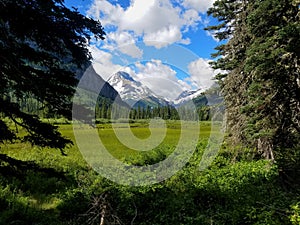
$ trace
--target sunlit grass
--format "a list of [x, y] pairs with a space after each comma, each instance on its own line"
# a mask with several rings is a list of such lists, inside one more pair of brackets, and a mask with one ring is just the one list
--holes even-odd
[[[77, 181], [68, 180], [68, 176], [73, 177], [82, 170], [89, 171], [90, 167], [77, 147], [72, 124], [62, 124], [58, 126], [62, 135], [72, 140], [74, 144], [64, 150], [67, 156], [63, 156], [58, 149], [44, 148], [33, 146], [28, 143], [23, 143], [19, 142], [2, 144], [0, 150], [0, 154], [2, 154], [25, 163], [32, 163], [33, 167], [28, 170], [19, 172], [17, 167], [2, 162], [1, 167], [2, 171], [6, 166], [11, 167], [23, 176], [25, 180], [21, 181], [16, 178], [7, 179], [2, 177], [0, 180], [1, 194], [7, 199], [11, 198], [11, 201], [19, 202], [22, 207], [27, 207], [39, 210], [55, 210], [58, 205], [62, 202], [61, 198], [70, 185], [76, 187]], [[89, 137], [89, 132], [98, 132], [99, 138], [112, 156], [124, 162], [142, 165], [146, 161], [152, 163], [163, 159], [173, 152], [177, 144], [183, 129], [192, 135], [200, 127], [194, 126], [181, 126], [180, 121], [170, 121], [166, 123], [167, 128], [165, 136], [160, 144], [149, 151], [137, 151], [129, 148], [119, 141], [111, 124], [103, 124], [99, 125], [95, 128], [87, 127], [82, 127], [80, 132], [84, 133]], [[151, 133], [148, 124], [144, 122], [141, 123], [137, 122], [130, 124], [130, 130], [135, 137], [143, 141], [150, 137]], [[201, 123], [199, 140], [208, 138], [211, 131], [210, 123]], [[124, 124], [116, 124], [115, 129], [126, 135], [127, 130], [124, 128]], [[162, 128], [153, 128], [152, 132], [164, 134], [165, 130]], [[52, 169], [54, 174], [45, 176], [43, 169]], [[60, 175], [55, 173], [60, 173], [64, 177], [59, 177]], [[9, 190], [4, 190], [9, 186]]]
[[[173, 152], [177, 145], [182, 132], [184, 131], [186, 135], [191, 136], [195, 133], [199, 132], [199, 125], [195, 122], [186, 122], [182, 123], [182, 125], [180, 121], [167, 121], [166, 125], [167, 129], [161, 128], [152, 128], [151, 132], [148, 124], [143, 123], [141, 124], [131, 124], [130, 129], [126, 129], [126, 124], [114, 124], [114, 129], [110, 126], [104, 127], [102, 125], [98, 127], [98, 133], [101, 141], [104, 145], [107, 150], [113, 157], [118, 159], [122, 161], [126, 160], [127, 162], [128, 158], [135, 159], [133, 158], [149, 157], [159, 151], [159, 154], [163, 153], [166, 157]], [[148, 147], [152, 150], [145, 151], [133, 149], [129, 147], [119, 139], [119, 135], [130, 138], [133, 134], [133, 142], [135, 137], [143, 141], [151, 137], [152, 133], [154, 133], [159, 136], [163, 140], [158, 145], [150, 142]], [[211, 128], [210, 123], [204, 122], [200, 124], [199, 140], [203, 139], [208, 138], [211, 132]], [[85, 132], [94, 132], [87, 129]], [[118, 135], [115, 135], [117, 131]]]
[[[243, 161], [229, 165], [231, 152], [221, 149], [218, 156], [208, 169], [203, 171], [199, 170], [200, 161], [204, 159], [207, 145], [210, 135], [218, 131], [220, 126], [212, 127], [210, 122], [200, 122], [199, 142], [195, 146], [194, 153], [182, 169], [173, 176], [163, 182], [151, 187], [125, 187], [101, 176], [87, 163], [76, 143], [73, 128], [82, 133], [85, 141], [89, 144], [92, 133], [102, 142], [112, 156], [129, 165], [135, 165], [140, 166], [153, 164], [163, 159], [173, 152], [183, 131], [188, 135], [197, 134], [199, 127], [187, 123], [181, 126], [179, 121], [167, 121], [167, 130], [160, 127], [153, 128], [152, 131], [165, 136], [160, 144], [147, 152], [137, 151], [128, 147], [115, 135], [115, 131], [128, 133], [125, 123], [114, 124], [115, 130], [113, 129], [112, 124], [99, 124], [94, 128], [86, 126], [77, 127], [70, 124], [59, 125], [60, 130], [64, 136], [72, 140], [75, 144], [64, 150], [67, 156], [63, 156], [58, 149], [33, 147], [29, 144], [19, 142], [2, 144], [0, 150], [1, 157], [0, 162], [0, 223], [5, 220], [5, 224], [44, 224], [53, 225], [74, 224], [73, 218], [82, 220], [79, 224], [87, 220], [81, 216], [87, 212], [95, 196], [100, 196], [104, 193], [109, 193], [113, 204], [115, 210], [121, 207], [117, 214], [126, 220], [127, 214], [130, 222], [132, 217], [130, 205], [133, 198], [141, 216], [138, 221], [152, 221], [156, 214], [170, 215], [181, 210], [183, 205], [187, 207], [185, 224], [205, 224], [201, 218], [211, 218], [212, 212], [220, 222], [224, 220], [231, 221], [233, 211], [238, 212], [235, 221], [243, 222], [249, 208], [253, 214], [253, 219], [257, 215], [273, 221], [274, 214], [269, 214], [270, 210], [266, 209], [262, 211], [257, 210], [257, 200], [276, 207], [282, 206], [288, 209], [290, 203], [294, 196], [289, 197], [277, 187], [272, 179], [277, 175], [268, 162], [262, 161], [253, 162]], [[149, 126], [144, 122], [130, 123], [130, 130], [136, 138], [144, 141], [151, 137]], [[164, 218], [155, 224], [168, 224], [161, 221], [169, 221], [169, 218]], [[189, 219], [196, 217], [200, 220], [189, 223]], [[170, 224], [177, 224], [172, 219]], [[213, 202], [211, 206], [207, 206], [209, 202]], [[5, 161], [7, 155], [10, 161]], [[270, 197], [269, 190], [273, 190]], [[161, 204], [167, 206], [161, 208]]]
[[[62, 135], [72, 140], [74, 145], [70, 146], [64, 150], [67, 156], [61, 155], [59, 150], [55, 149], [35, 147], [30, 145], [29, 143], [22, 143], [18, 142], [14, 143], [7, 143], [1, 146], [0, 153], [5, 154], [13, 158], [25, 161], [34, 161], [42, 166], [54, 168], [65, 171], [72, 167], [79, 168], [83, 168], [87, 166], [87, 164], [84, 159], [76, 144], [76, 141], [74, 137], [73, 128], [71, 124], [64, 124], [59, 125], [59, 129], [62, 133]], [[199, 127], [191, 125], [181, 127], [180, 121], [168, 121], [166, 124], [167, 128], [165, 136], [160, 144], [149, 151], [137, 151], [128, 147], [122, 143], [115, 134], [114, 130], [110, 124], [105, 124], [97, 125], [96, 131], [98, 132], [100, 140], [104, 145], [112, 156], [120, 160], [128, 157], [133, 158], [140, 155], [150, 154], [157, 150], [162, 151], [167, 155], [171, 153], [178, 143], [182, 130], [192, 135]], [[130, 124], [130, 129], [135, 137], [143, 141], [150, 137], [151, 133], [148, 124], [144, 122], [141, 123], [138, 122]], [[199, 140], [207, 139], [211, 133], [211, 126], [209, 122], [200, 122], [200, 131]], [[121, 123], [114, 126], [117, 130], [125, 135], [127, 131], [124, 124]], [[86, 133], [88, 138], [90, 132], [95, 132], [95, 130], [91, 128], [83, 129], [79, 132]], [[153, 131], [163, 135], [165, 131], [163, 128], [153, 128]]]

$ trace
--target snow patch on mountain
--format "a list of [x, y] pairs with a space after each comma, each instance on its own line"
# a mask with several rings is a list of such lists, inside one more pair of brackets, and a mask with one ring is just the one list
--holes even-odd
[[111, 76], [107, 81], [119, 94], [124, 102], [132, 106], [138, 101], [143, 102], [143, 106], [149, 105], [153, 106], [164, 105], [172, 105], [177, 107], [203, 94], [203, 89], [193, 90], [187, 90], [182, 92], [175, 100], [171, 101], [163, 97], [157, 95], [146, 86], [141, 83], [142, 82], [137, 81], [133, 78], [127, 73], [122, 71], [119, 71]]
[[199, 90], [190, 90], [192, 91], [188, 90], [184, 91], [173, 101], [173, 104], [177, 106], [189, 101], [199, 96], [203, 93], [203, 90], [201, 89], [197, 89]]
[[132, 106], [135, 102], [142, 101], [144, 102], [144, 105], [165, 105], [170, 104], [162, 97], [158, 96], [154, 93], [146, 86], [144, 85], [140, 82], [133, 79], [128, 73], [121, 71], [120, 71], [111, 76], [107, 81], [110, 85], [114, 87], [114, 89], [118, 92], [121, 97], [123, 101], [127, 102], [128, 104]]

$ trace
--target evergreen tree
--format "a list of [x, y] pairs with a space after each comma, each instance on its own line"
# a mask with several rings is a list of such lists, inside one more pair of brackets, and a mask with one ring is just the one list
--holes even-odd
[[1, 73], [0, 80], [0, 113], [2, 116], [0, 119], [0, 141], [17, 139], [16, 131], [11, 129], [6, 123], [10, 120], [23, 127], [28, 131], [28, 135], [22, 140], [31, 142], [33, 144], [58, 148], [63, 149], [70, 141], [61, 136], [56, 127], [41, 122], [38, 117], [27, 113], [21, 110], [20, 105], [12, 99], [21, 99], [28, 95], [32, 96], [46, 107], [50, 112], [68, 117], [71, 117], [71, 101], [74, 91], [74, 87], [78, 82], [74, 73], [88, 65], [91, 58], [88, 48], [89, 41], [92, 35], [98, 39], [103, 39], [104, 33], [100, 22], [95, 21], [80, 14], [75, 9], [71, 10], [66, 7], [63, 0], [0, 0], [0, 69]]
[[224, 70], [228, 72], [218, 76], [225, 97], [228, 119], [229, 130], [233, 143], [257, 148], [257, 153], [268, 159], [279, 159], [283, 149], [299, 148], [300, 114], [300, 94], [299, 77], [300, 35], [299, 12], [299, 0], [266, 0], [240, 1], [218, 0], [210, 10], [209, 14], [219, 19], [221, 25], [208, 27], [207, 29], [216, 31], [216, 37], [222, 40], [228, 40], [226, 43], [217, 47], [218, 52], [212, 56], [218, 57], [213, 67]]

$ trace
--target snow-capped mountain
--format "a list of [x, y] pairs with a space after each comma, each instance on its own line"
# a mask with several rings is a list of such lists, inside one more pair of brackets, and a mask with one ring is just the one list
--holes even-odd
[[187, 90], [182, 92], [173, 102], [174, 105], [177, 106], [181, 105], [199, 96], [203, 93], [203, 90], [201, 89], [197, 89], [199, 90], [190, 90], [192, 91]]
[[124, 101], [131, 106], [137, 107], [138, 106], [145, 107], [149, 105], [149, 106], [168, 105], [169, 103], [162, 97], [158, 96], [155, 94], [147, 87], [140, 82], [133, 79], [128, 73], [121, 71], [120, 71], [110, 77], [107, 81], [114, 89], [118, 92], [122, 99]]

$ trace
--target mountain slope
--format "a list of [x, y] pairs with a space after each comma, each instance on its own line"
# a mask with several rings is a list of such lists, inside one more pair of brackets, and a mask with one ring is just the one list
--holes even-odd
[[175, 106], [179, 106], [186, 103], [187, 102], [196, 98], [203, 94], [203, 90], [199, 89], [197, 90], [188, 91], [183, 91], [173, 102], [173, 103]]
[[149, 106], [153, 107], [169, 105], [169, 102], [167, 101], [163, 98], [155, 94], [147, 87], [142, 84], [142, 83], [135, 80], [127, 73], [122, 71], [120, 71], [110, 77], [107, 82], [117, 90], [121, 97], [123, 101], [124, 101], [128, 104], [133, 107], [145, 107]]

